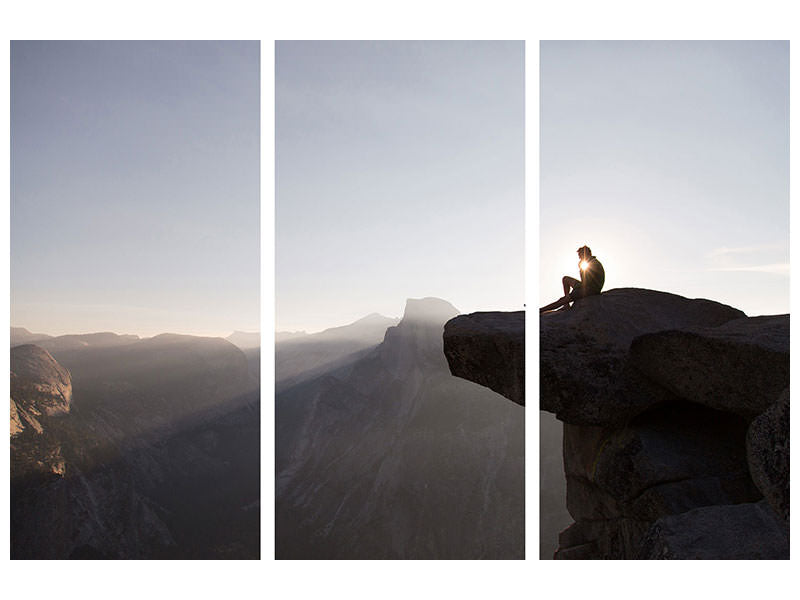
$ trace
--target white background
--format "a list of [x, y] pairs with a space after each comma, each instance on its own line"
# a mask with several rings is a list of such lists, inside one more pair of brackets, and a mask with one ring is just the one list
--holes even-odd
[[[2, 12], [4, 39], [0, 61], [4, 90], [0, 100], [3, 109], [2, 186], [5, 200], [0, 240], [8, 253], [9, 147], [9, 43], [10, 39], [258, 39], [262, 41], [261, 316], [263, 341], [271, 341], [274, 321], [274, 94], [274, 39], [526, 39], [526, 295], [529, 304], [538, 298], [538, 43], [539, 39], [793, 39], [798, 21], [788, 1], [724, 2], [673, 0], [669, 2], [619, 1], [506, 2], [365, 1], [223, 2], [142, 2], [7, 2]], [[503, 600], [525, 598], [748, 598], [791, 597], [799, 587], [790, 561], [686, 562], [538, 561], [538, 415], [535, 392], [538, 388], [538, 319], [528, 318], [528, 407], [526, 414], [527, 561], [275, 561], [273, 541], [273, 347], [266, 342], [262, 349], [262, 561], [9, 562], [8, 513], [8, 444], [1, 445], [2, 589], [10, 597], [75, 599], [94, 598], [288, 598], [475, 598]], [[8, 316], [8, 254], [2, 262], [3, 306]], [[8, 377], [2, 377], [3, 397], [8, 398]], [[8, 365], [8, 343], [2, 345], [4, 364]], [[798, 71], [791, 60], [792, 81]], [[797, 361], [792, 351], [792, 375]], [[792, 156], [792, 174], [798, 161]], [[792, 245], [792, 263], [798, 250]], [[792, 94], [792, 115], [797, 103]]]

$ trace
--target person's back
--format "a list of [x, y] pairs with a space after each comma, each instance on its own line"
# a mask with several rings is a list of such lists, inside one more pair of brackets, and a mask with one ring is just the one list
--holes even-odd
[[591, 295], [600, 294], [604, 284], [605, 276], [603, 265], [594, 255], [587, 261], [587, 266], [582, 272], [582, 285], [586, 295]]

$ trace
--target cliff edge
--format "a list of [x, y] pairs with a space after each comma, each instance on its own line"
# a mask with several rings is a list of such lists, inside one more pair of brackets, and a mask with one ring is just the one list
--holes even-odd
[[444, 326], [443, 339], [444, 352], [452, 374], [487, 387], [520, 405], [525, 406], [525, 311], [516, 312], [480, 312], [458, 316], [449, 320]]

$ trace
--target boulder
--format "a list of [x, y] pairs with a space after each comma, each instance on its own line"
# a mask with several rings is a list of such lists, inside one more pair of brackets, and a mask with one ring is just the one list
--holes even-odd
[[643, 335], [632, 341], [629, 358], [631, 366], [651, 380], [681, 398], [718, 409], [733, 412], [751, 419], [765, 410], [776, 401], [787, 385], [789, 374], [789, 315], [780, 315], [735, 319], [717, 327], [706, 327], [667, 331]]
[[756, 503], [703, 507], [681, 514], [664, 517], [656, 521], [644, 535], [637, 558], [644, 559], [786, 559], [789, 555], [789, 531], [765, 501]]
[[747, 456], [751, 474], [755, 484], [778, 515], [788, 522], [789, 514], [789, 390], [785, 389], [779, 400], [752, 422], [747, 434]]
[[705, 299], [689, 299], [669, 293], [635, 288], [620, 288], [580, 300], [570, 309], [540, 315], [540, 400], [542, 409], [554, 413], [561, 421], [586, 425], [608, 425], [622, 422], [655, 404], [669, 400], [669, 391], [652, 383], [627, 366], [627, 360], [632, 340], [645, 334], [668, 330], [717, 326], [746, 316], [743, 312], [732, 307]]
[[444, 352], [452, 374], [487, 387], [520, 405], [525, 405], [525, 311], [516, 312], [479, 312], [455, 317], [445, 324], [443, 336]]

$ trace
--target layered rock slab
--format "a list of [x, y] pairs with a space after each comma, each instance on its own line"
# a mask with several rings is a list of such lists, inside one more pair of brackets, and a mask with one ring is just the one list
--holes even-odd
[[[776, 536], [773, 530], [784, 506], [788, 517], [788, 395], [776, 405], [777, 398], [788, 386], [789, 315], [748, 318], [739, 310], [706, 300], [692, 300], [649, 290], [624, 289], [581, 300], [573, 309], [541, 316], [541, 406], [565, 422], [564, 459], [567, 484], [567, 508], [577, 522], [562, 533], [556, 558], [787, 558], [789, 545], [770, 542], [789, 535], [787, 526]], [[730, 529], [702, 541], [715, 526], [725, 528], [730, 513]], [[746, 542], [738, 549], [733, 532], [739, 532]], [[764, 495], [770, 500], [756, 503]]]
[[554, 413], [561, 421], [586, 425], [606, 425], [623, 422], [653, 405], [670, 399], [668, 391], [642, 377], [626, 363], [633, 339], [645, 334], [668, 330], [717, 326], [747, 316], [738, 309], [705, 299], [689, 299], [669, 293], [635, 288], [619, 288], [576, 302], [572, 309], [543, 314], [540, 318], [540, 395], [541, 409]]
[[629, 358], [631, 366], [655, 383], [681, 398], [716, 409], [733, 412], [751, 419], [765, 410], [777, 400], [785, 388], [789, 378], [789, 314], [736, 319], [715, 327], [697, 327], [646, 334], [634, 339], [631, 345]]
[[444, 352], [452, 374], [487, 387], [520, 405], [525, 406], [525, 311], [516, 312], [479, 312], [455, 317], [445, 324], [443, 336]]

